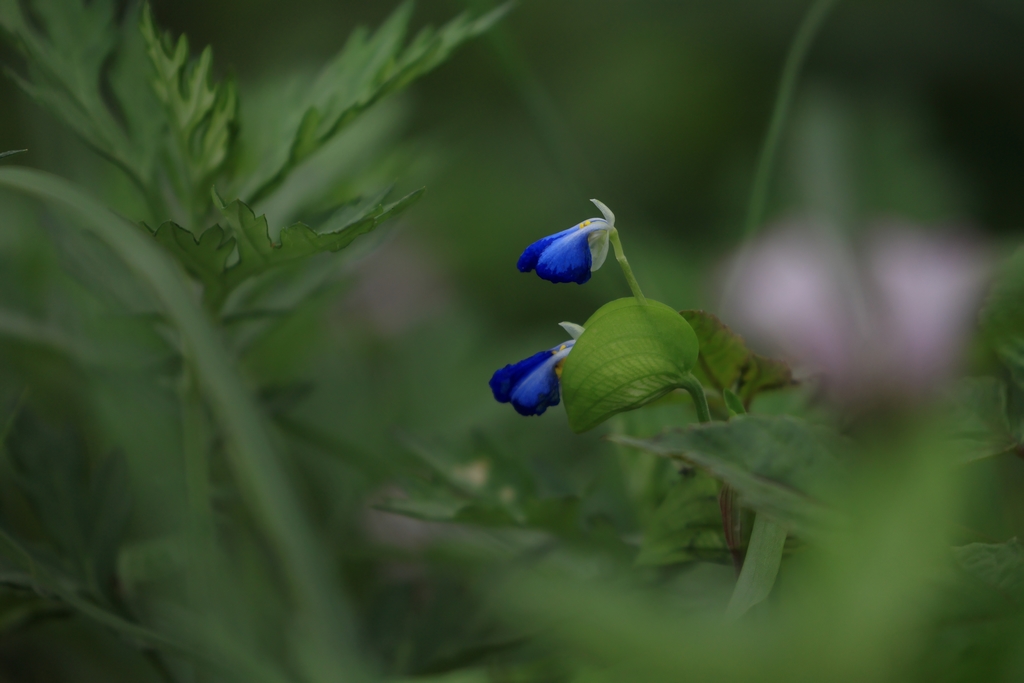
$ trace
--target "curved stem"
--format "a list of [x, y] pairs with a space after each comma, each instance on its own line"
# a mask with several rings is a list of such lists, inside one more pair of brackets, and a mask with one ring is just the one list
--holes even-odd
[[705, 393], [702, 385], [696, 377], [690, 374], [681, 387], [692, 396], [696, 409], [699, 423], [710, 423], [712, 419], [710, 413]]
[[760, 153], [743, 234], [744, 238], [749, 238], [755, 233], [763, 218], [770, 178], [785, 121], [792, 103], [797, 81], [808, 51], [822, 23], [838, 0], [816, 0], [804, 17], [787, 55], [768, 130]]
[[624, 253], [622, 247], [616, 228], [612, 228], [609, 233], [609, 239], [612, 245], [616, 259], [621, 268], [634, 297], [642, 304], [646, 305], [647, 301], [642, 292]]

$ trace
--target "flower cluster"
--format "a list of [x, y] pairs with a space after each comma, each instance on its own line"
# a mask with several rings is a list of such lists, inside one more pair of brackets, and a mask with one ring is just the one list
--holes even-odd
[[[522, 272], [535, 271], [538, 276], [553, 283], [585, 283], [590, 279], [592, 272], [600, 268], [606, 259], [611, 234], [615, 229], [615, 217], [611, 210], [600, 201], [591, 199], [604, 216], [587, 219], [572, 227], [539, 240], [527, 247], [518, 260], [517, 267]], [[504, 403], [511, 403], [516, 412], [526, 416], [543, 414], [547, 408], [559, 404], [561, 368], [584, 328], [571, 323], [561, 323], [572, 339], [496, 371], [489, 382], [495, 400]]]

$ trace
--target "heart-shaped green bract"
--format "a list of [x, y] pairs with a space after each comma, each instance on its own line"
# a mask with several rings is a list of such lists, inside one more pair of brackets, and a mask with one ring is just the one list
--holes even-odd
[[562, 393], [571, 429], [578, 433], [591, 429], [615, 414], [640, 407], [683, 385], [697, 361], [699, 344], [693, 329], [681, 315], [669, 306], [652, 300], [643, 305], [632, 297], [609, 302], [593, 314], [584, 326], [585, 330], [566, 359], [561, 378]]

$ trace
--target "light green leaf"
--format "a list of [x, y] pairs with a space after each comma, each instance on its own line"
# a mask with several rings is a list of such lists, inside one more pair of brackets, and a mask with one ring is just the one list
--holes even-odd
[[589, 430], [617, 413], [638, 408], [685, 384], [697, 360], [698, 350], [697, 338], [690, 326], [675, 310], [661, 303], [650, 300], [644, 306], [631, 297], [613, 301], [599, 309], [584, 325], [585, 330], [565, 361], [561, 379], [562, 391], [570, 426], [577, 433]]
[[786, 529], [762, 514], [758, 514], [755, 519], [742, 570], [726, 610], [727, 618], [737, 618], [748, 610], [768, 597], [776, 579], [780, 566], [787, 534]]
[[842, 470], [836, 455], [839, 443], [834, 434], [791, 417], [740, 415], [725, 423], [713, 423], [668, 431], [652, 439], [639, 439], [618, 435], [609, 437], [612, 441], [666, 457], [675, 458], [700, 468], [734, 488], [745, 506], [768, 515], [794, 532], [813, 535], [820, 534], [831, 521], [832, 514], [824, 505]]
[[727, 558], [729, 553], [724, 535], [718, 498], [720, 486], [713, 478], [700, 471], [691, 470], [675, 482], [651, 519], [645, 530], [640, 552], [635, 563], [641, 566], [658, 566], [698, 560], [718, 560]]
[[766, 358], [752, 352], [747, 348], [743, 338], [735, 333], [714, 315], [700, 310], [685, 310], [680, 313], [690, 323], [700, 342], [700, 361], [694, 373], [705, 386], [712, 387], [718, 391], [731, 390], [748, 406], [753, 397], [759, 392], [791, 385], [793, 381], [791, 370], [784, 362]]
[[360, 114], [382, 98], [399, 90], [444, 62], [459, 45], [487, 30], [507, 12], [510, 6], [505, 5], [473, 20], [466, 14], [460, 15], [438, 30], [425, 28], [403, 49], [404, 41], [413, 5], [407, 1], [397, 9], [374, 34], [361, 27], [352, 33], [343, 49], [320, 73], [274, 140], [277, 146], [257, 156], [265, 159], [255, 177], [240, 190], [239, 195], [254, 203], [274, 190], [295, 167], [316, 151]]
[[146, 6], [142, 14], [140, 29], [146, 44], [146, 50], [155, 72], [150, 84], [163, 105], [173, 133], [178, 143], [168, 151], [173, 162], [169, 169], [180, 199], [188, 207], [190, 218], [197, 221], [203, 218], [209, 205], [209, 192], [213, 175], [227, 159], [233, 137], [237, 112], [237, 94], [234, 82], [211, 83], [212, 49], [207, 46], [197, 60], [190, 60], [188, 37], [182, 35], [175, 44], [169, 34], [159, 32], [154, 23], [150, 9]]

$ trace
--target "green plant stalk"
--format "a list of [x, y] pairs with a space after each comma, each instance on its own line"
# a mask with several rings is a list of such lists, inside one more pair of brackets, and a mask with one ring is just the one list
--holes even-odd
[[189, 596], [193, 607], [199, 614], [207, 611], [214, 596], [212, 590], [213, 566], [216, 550], [215, 530], [211, 502], [211, 488], [209, 476], [209, 442], [205, 415], [199, 387], [190, 369], [195, 365], [187, 359], [182, 375], [180, 395], [182, 426], [182, 439], [190, 533], [190, 557], [188, 582]]
[[775, 582], [780, 566], [787, 533], [784, 528], [763, 514], [758, 514], [755, 518], [744, 563], [726, 611], [726, 617], [730, 619], [738, 618], [753, 606], [767, 598]]
[[621, 242], [616, 228], [612, 228], [609, 232], [609, 239], [612, 245], [615, 255], [615, 257], [621, 268], [634, 297], [644, 306], [647, 302], [642, 292], [630, 266], [622, 248]]
[[364, 679], [352, 643], [352, 629], [346, 604], [340, 595], [323, 560], [323, 554], [271, 446], [265, 423], [221, 340], [191, 293], [185, 272], [149, 236], [61, 178], [42, 172], [20, 168], [0, 168], [0, 185], [67, 208], [80, 217], [84, 227], [108, 244], [140, 279], [150, 285], [177, 330], [195, 365], [194, 371], [211, 408], [227, 437], [229, 461], [245, 500], [276, 555], [297, 612], [294, 625], [307, 640], [303, 643], [315, 661], [304, 659], [303, 663], [325, 679], [348, 672], [350, 681]]
[[823, 22], [838, 0], [816, 0], [806, 14], [788, 51], [767, 132], [760, 152], [743, 233], [744, 240], [754, 235], [763, 220], [770, 180], [782, 133], [794, 96], [798, 79], [808, 52]]
[[710, 423], [712, 420], [705, 393], [702, 385], [698, 379], [690, 373], [681, 387], [689, 393], [693, 400], [696, 410], [699, 423]]

